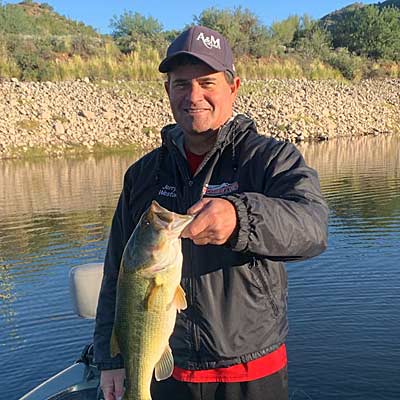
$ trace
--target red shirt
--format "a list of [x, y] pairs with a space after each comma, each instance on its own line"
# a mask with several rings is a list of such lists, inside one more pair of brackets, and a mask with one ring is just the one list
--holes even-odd
[[284, 368], [287, 364], [286, 346], [283, 344], [276, 350], [266, 355], [254, 360], [244, 363], [234, 365], [229, 367], [201, 370], [186, 370], [178, 367], [174, 367], [173, 376], [174, 378], [181, 381], [197, 383], [212, 382], [240, 382], [256, 380], [273, 374]]
[[198, 155], [191, 152], [185, 147], [185, 151], [190, 170], [192, 175], [196, 172], [199, 166], [203, 160], [205, 158], [206, 154]]
[[[283, 344], [276, 350], [266, 355], [254, 360], [224, 368], [220, 368], [200, 370], [186, 370], [178, 367], [174, 367], [173, 376], [177, 380], [196, 383], [213, 382], [241, 382], [255, 380], [276, 373], [287, 365], [287, 357], [285, 344]], [[206, 155], [197, 155], [184, 148], [192, 175], [194, 174]]]

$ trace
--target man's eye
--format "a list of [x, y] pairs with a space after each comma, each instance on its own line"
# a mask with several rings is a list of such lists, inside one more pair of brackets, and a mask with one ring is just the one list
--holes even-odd
[[202, 82], [201, 86], [204, 88], [209, 88], [213, 86], [215, 84], [212, 82]]
[[187, 86], [188, 85], [184, 82], [177, 82], [179, 83], [175, 83], [174, 86], [176, 88], [183, 88]]

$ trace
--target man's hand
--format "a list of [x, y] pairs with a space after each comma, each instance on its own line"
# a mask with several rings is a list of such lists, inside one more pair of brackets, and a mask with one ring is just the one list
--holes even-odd
[[210, 244], [219, 245], [224, 244], [232, 234], [236, 227], [237, 223], [237, 219], [235, 207], [228, 200], [217, 198], [204, 198], [192, 206], [187, 212], [189, 215], [196, 215], [194, 219], [184, 230], [181, 235], [182, 238], [190, 238], [195, 244], [200, 245]]
[[100, 380], [100, 386], [103, 392], [105, 400], [121, 400], [124, 392], [125, 369], [116, 369], [112, 370], [105, 370], [101, 371]]

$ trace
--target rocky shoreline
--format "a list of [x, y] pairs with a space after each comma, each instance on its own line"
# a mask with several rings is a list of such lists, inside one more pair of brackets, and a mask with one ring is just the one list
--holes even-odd
[[[166, 124], [174, 122], [162, 82], [106, 82], [92, 83], [87, 78], [78, 81], [54, 82], [20, 82], [15, 79], [0, 81], [0, 158], [17, 158], [33, 153], [43, 155], [60, 155], [70, 152], [89, 152], [132, 145], [146, 150], [160, 144], [159, 130]], [[281, 80], [243, 81], [235, 111], [247, 114], [256, 120], [259, 132], [292, 142], [332, 139], [336, 137], [400, 133], [400, 79], [387, 79], [383, 80], [368, 80], [357, 83], [330, 81]]]

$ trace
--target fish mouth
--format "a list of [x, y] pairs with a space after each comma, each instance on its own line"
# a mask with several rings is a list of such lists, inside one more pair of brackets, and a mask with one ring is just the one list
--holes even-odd
[[[165, 235], [166, 240], [169, 240], [178, 238], [181, 232], [188, 223], [190, 223], [194, 216], [188, 215], [184, 215], [175, 213], [168, 210], [159, 205], [154, 199], [150, 209], [151, 211], [152, 219], [154, 223], [155, 229], [159, 230], [163, 230], [163, 235]], [[158, 250], [156, 246], [151, 250]]]

